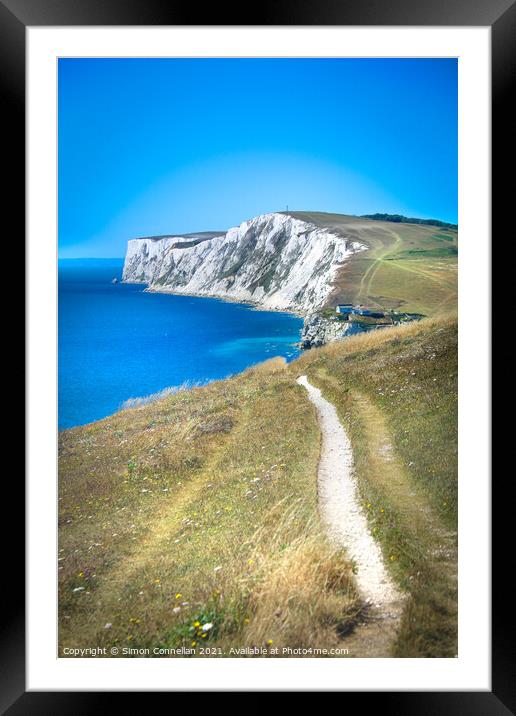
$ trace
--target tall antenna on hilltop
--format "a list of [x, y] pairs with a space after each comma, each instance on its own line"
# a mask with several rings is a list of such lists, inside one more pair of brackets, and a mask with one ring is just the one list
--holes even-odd
[[288, 203], [286, 206], [286, 212], [288, 215]]

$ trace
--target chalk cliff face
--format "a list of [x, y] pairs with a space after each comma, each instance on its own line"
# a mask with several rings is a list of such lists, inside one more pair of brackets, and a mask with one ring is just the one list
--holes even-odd
[[278, 213], [271, 213], [254, 218], [222, 234], [210, 233], [129, 240], [123, 275], [123, 281], [148, 283], [148, 290], [218, 297], [256, 303], [264, 308], [292, 310], [307, 314], [323, 306], [330, 292], [338, 269], [352, 253], [366, 248], [357, 242], [287, 215]]

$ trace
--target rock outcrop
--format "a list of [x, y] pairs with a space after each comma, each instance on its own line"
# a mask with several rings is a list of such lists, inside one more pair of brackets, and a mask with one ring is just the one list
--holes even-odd
[[326, 318], [317, 313], [313, 313], [305, 318], [304, 324], [301, 335], [301, 347], [305, 349], [321, 346], [342, 336], [346, 332], [347, 324], [337, 320]]
[[307, 349], [321, 346], [336, 339], [386, 327], [385, 325], [380, 326], [376, 325], [364, 325], [360, 323], [351, 321], [343, 321], [336, 318], [329, 318], [317, 313], [313, 313], [305, 318], [300, 340], [300, 344], [303, 349]]

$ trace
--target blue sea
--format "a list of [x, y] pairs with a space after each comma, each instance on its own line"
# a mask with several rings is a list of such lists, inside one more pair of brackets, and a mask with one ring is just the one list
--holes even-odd
[[247, 305], [213, 299], [144, 292], [145, 285], [112, 284], [113, 277], [121, 279], [123, 259], [67, 259], [59, 261], [59, 305], [58, 386], [59, 430], [81, 425], [107, 416], [118, 410], [126, 400], [149, 395], [184, 383], [201, 384], [237, 373], [254, 364], [275, 356], [284, 356], [288, 361], [300, 354], [295, 344], [299, 339], [303, 320], [291, 314], [256, 310]]

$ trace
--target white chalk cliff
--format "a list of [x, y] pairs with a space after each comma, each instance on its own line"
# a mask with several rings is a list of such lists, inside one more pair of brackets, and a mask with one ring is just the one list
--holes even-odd
[[332, 289], [332, 284], [339, 269], [350, 255], [366, 247], [346, 237], [282, 213], [271, 213], [256, 217], [224, 233], [205, 233], [135, 239], [129, 241], [123, 272], [123, 281], [148, 283], [148, 290], [224, 298], [253, 303], [271, 309], [295, 310], [306, 315], [323, 306]]

